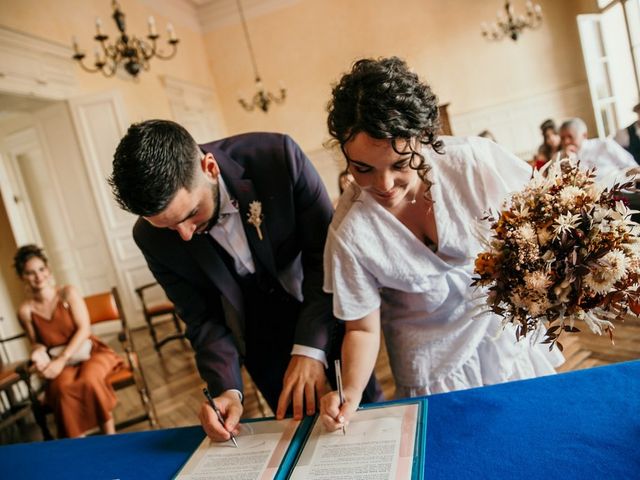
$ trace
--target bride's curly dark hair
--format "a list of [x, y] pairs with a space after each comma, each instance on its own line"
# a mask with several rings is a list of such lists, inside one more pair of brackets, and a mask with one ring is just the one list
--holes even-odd
[[[359, 133], [363, 132], [376, 139], [386, 139], [391, 140], [392, 149], [400, 154], [396, 144], [397, 140], [408, 141], [416, 138], [421, 145], [430, 145], [437, 153], [441, 153], [444, 146], [442, 140], [438, 139], [438, 132], [440, 127], [437, 98], [428, 85], [422, 82], [416, 74], [410, 71], [405, 61], [397, 57], [376, 59], [362, 59], [355, 62], [350, 72], [344, 75], [332, 90], [332, 97], [328, 105], [328, 125], [329, 133], [338, 144], [348, 161], [344, 148], [346, 143]], [[421, 179], [430, 187], [430, 183], [425, 177], [430, 168], [420, 150], [408, 143], [411, 153], [410, 166], [417, 171]]]

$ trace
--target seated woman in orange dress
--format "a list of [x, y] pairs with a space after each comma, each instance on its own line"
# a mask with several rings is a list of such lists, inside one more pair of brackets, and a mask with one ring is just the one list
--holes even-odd
[[105, 434], [115, 433], [114, 421], [111, 413], [116, 404], [116, 395], [106, 379], [108, 375], [121, 366], [123, 362], [117, 354], [91, 334], [89, 313], [82, 297], [73, 286], [55, 287], [47, 259], [42, 249], [34, 245], [20, 247], [14, 258], [14, 267], [19, 277], [24, 281], [30, 297], [19, 307], [18, 316], [32, 344], [31, 358], [37, 370], [46, 379], [45, 400], [54, 412], [59, 437], [78, 437], [98, 425]]

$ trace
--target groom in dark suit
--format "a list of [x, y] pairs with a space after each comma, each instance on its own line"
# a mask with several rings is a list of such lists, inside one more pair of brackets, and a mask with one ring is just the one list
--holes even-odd
[[[322, 257], [325, 240], [333, 209], [319, 176], [297, 144], [287, 135], [264, 133], [244, 134], [199, 146], [184, 128], [172, 121], [148, 120], [131, 126], [116, 149], [110, 183], [120, 207], [140, 216], [134, 227], [133, 235], [155, 277], [163, 287], [187, 326], [186, 333], [195, 351], [197, 365], [226, 421], [221, 426], [206, 401], [201, 407], [200, 419], [208, 435], [219, 440], [227, 440], [230, 432], [236, 430], [242, 411], [242, 384], [240, 368], [243, 363], [278, 418], [282, 418], [292, 402], [294, 418], [315, 412], [317, 399], [324, 393], [327, 377], [325, 370], [339, 354], [343, 330], [332, 315], [331, 297], [322, 291]], [[367, 401], [376, 400], [379, 392], [371, 381]]]

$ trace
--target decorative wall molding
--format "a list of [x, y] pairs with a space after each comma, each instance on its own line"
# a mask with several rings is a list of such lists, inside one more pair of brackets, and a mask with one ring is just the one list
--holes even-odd
[[31, 203], [28, 199], [27, 188], [21, 175], [17, 157], [26, 150], [39, 147], [37, 140], [37, 135], [32, 125], [28, 125], [21, 129], [3, 136], [0, 140], [0, 150], [2, 154], [0, 169], [0, 190], [11, 226], [14, 239], [17, 245], [32, 243], [42, 243], [42, 241]]
[[[127, 289], [134, 292], [136, 288], [142, 285], [148, 284], [156, 281], [144, 261], [140, 265], [136, 266], [132, 265], [125, 273], [124, 278]], [[133, 306], [134, 310], [142, 317], [142, 306], [137, 295], [134, 299]], [[145, 295], [145, 300], [148, 300], [152, 302], [155, 300], [166, 300], [165, 296], [161, 295], [156, 298], [152, 298]], [[162, 292], [160, 288], [157, 289]]]
[[58, 43], [4, 27], [0, 25], [0, 46], [5, 47], [13, 47], [19, 49], [24, 52], [36, 53], [45, 57], [48, 56], [59, 58], [68, 58], [72, 64], [73, 62], [71, 59], [73, 52], [72, 48], [63, 44]]
[[125, 312], [132, 326], [143, 325], [143, 320], [136, 308], [137, 302], [134, 291], [135, 286], [131, 281], [130, 270], [137, 270], [145, 263], [141, 253], [130, 241], [127, 248], [122, 245], [122, 239], [129, 238], [136, 216], [121, 210], [112, 197], [111, 191], [105, 179], [110, 175], [113, 153], [128, 124], [125, 120], [124, 105], [120, 94], [115, 91], [90, 95], [80, 98], [75, 98], [69, 101], [72, 117], [76, 126], [81, 149], [86, 166], [91, 187], [98, 209], [98, 214], [106, 239], [111, 261], [115, 269], [117, 284]]
[[118, 262], [126, 262], [138, 260], [141, 256], [139, 249], [135, 243], [130, 229], [122, 231], [113, 237], [114, 250], [115, 250]]
[[226, 130], [223, 119], [217, 106], [216, 95], [212, 89], [193, 84], [170, 76], [162, 76], [161, 78], [172, 112], [174, 120], [184, 126], [199, 143], [209, 142], [214, 139], [224, 137]]
[[[455, 113], [455, 104], [451, 104], [450, 114], [453, 134], [457, 136], [476, 135], [486, 128], [493, 133], [499, 143], [523, 159], [529, 160], [542, 141], [539, 125], [546, 119], [550, 118], [555, 120], [558, 124], [571, 117], [579, 117], [584, 119], [588, 126], [594, 122], [588, 85], [587, 82], [536, 95], [510, 101], [462, 113]], [[592, 137], [596, 134], [595, 130], [590, 133]]]
[[135, 220], [134, 216], [119, 209], [111, 196], [111, 192], [104, 181], [111, 173], [111, 160], [118, 142], [126, 130], [127, 124], [124, 119], [124, 103], [118, 91], [97, 94], [86, 100], [78, 98], [70, 101], [73, 116], [80, 135], [82, 149], [85, 160], [90, 159], [87, 165], [90, 179], [96, 179], [96, 183], [91, 185], [101, 213], [107, 220], [106, 231], [112, 234], [119, 229], [129, 228]]
[[0, 91], [24, 95], [32, 95], [52, 99], [63, 99], [67, 98], [77, 91], [77, 86], [72, 58], [73, 52], [70, 47], [11, 30], [0, 26]]
[[[198, 16], [203, 32], [210, 32], [226, 26], [240, 24], [240, 18], [236, 0], [214, 0], [197, 7]], [[247, 20], [261, 16], [297, 4], [301, 0], [242, 0], [242, 4]]]
[[202, 105], [203, 102], [212, 104], [215, 94], [212, 89], [202, 86], [190, 83], [171, 76], [163, 75], [160, 78], [165, 88], [170, 101], [176, 99], [181, 99], [185, 106], [189, 108], [197, 108], [201, 109], [206, 108], [206, 105]]
[[36, 130], [30, 126], [30, 127], [19, 130], [8, 135], [3, 139], [3, 145], [7, 150], [12, 151], [21, 150], [21, 151], [40, 147]]
[[38, 233], [38, 237], [32, 240], [45, 246], [58, 282], [64, 284], [69, 283], [78, 284], [79, 280], [70, 247], [68, 226], [64, 207], [58, 186], [55, 167], [46, 153], [47, 149], [46, 143], [39, 130], [38, 126], [35, 124], [2, 138], [3, 148], [6, 148], [10, 160], [13, 164], [15, 186], [23, 198], [22, 203], [29, 208], [23, 213], [29, 213], [22, 220], [33, 224], [34, 231]]
[[169, 20], [176, 28], [176, 34], [180, 39], [180, 28], [186, 28], [193, 32], [201, 34], [203, 33], [201, 24], [198, 17], [198, 12], [196, 7], [190, 0], [163, 0], [161, 3], [156, 0], [139, 0], [139, 2], [147, 7], [153, 12], [161, 15]]
[[68, 252], [72, 261], [76, 278], [73, 283], [80, 287], [84, 295], [107, 290], [116, 282], [116, 276], [106, 243], [106, 238], [96, 217], [96, 205], [89, 185], [87, 172], [82, 158], [67, 104], [62, 102], [36, 112], [33, 117], [37, 120], [38, 131], [45, 147], [44, 152], [52, 172], [51, 179], [55, 189], [57, 200], [61, 207], [60, 213], [64, 230], [67, 234], [69, 247]]

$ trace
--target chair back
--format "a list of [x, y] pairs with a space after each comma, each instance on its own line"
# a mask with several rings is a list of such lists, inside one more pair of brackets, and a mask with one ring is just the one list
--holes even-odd
[[126, 326], [126, 321], [120, 305], [117, 289], [114, 287], [109, 291], [88, 296], [84, 298], [88, 310], [91, 323], [92, 324], [108, 321], [119, 320]]
[[168, 300], [164, 291], [158, 282], [152, 282], [136, 288], [135, 292], [139, 298], [142, 305], [144, 314], [152, 316], [165, 315], [174, 312], [175, 308], [173, 304]]

